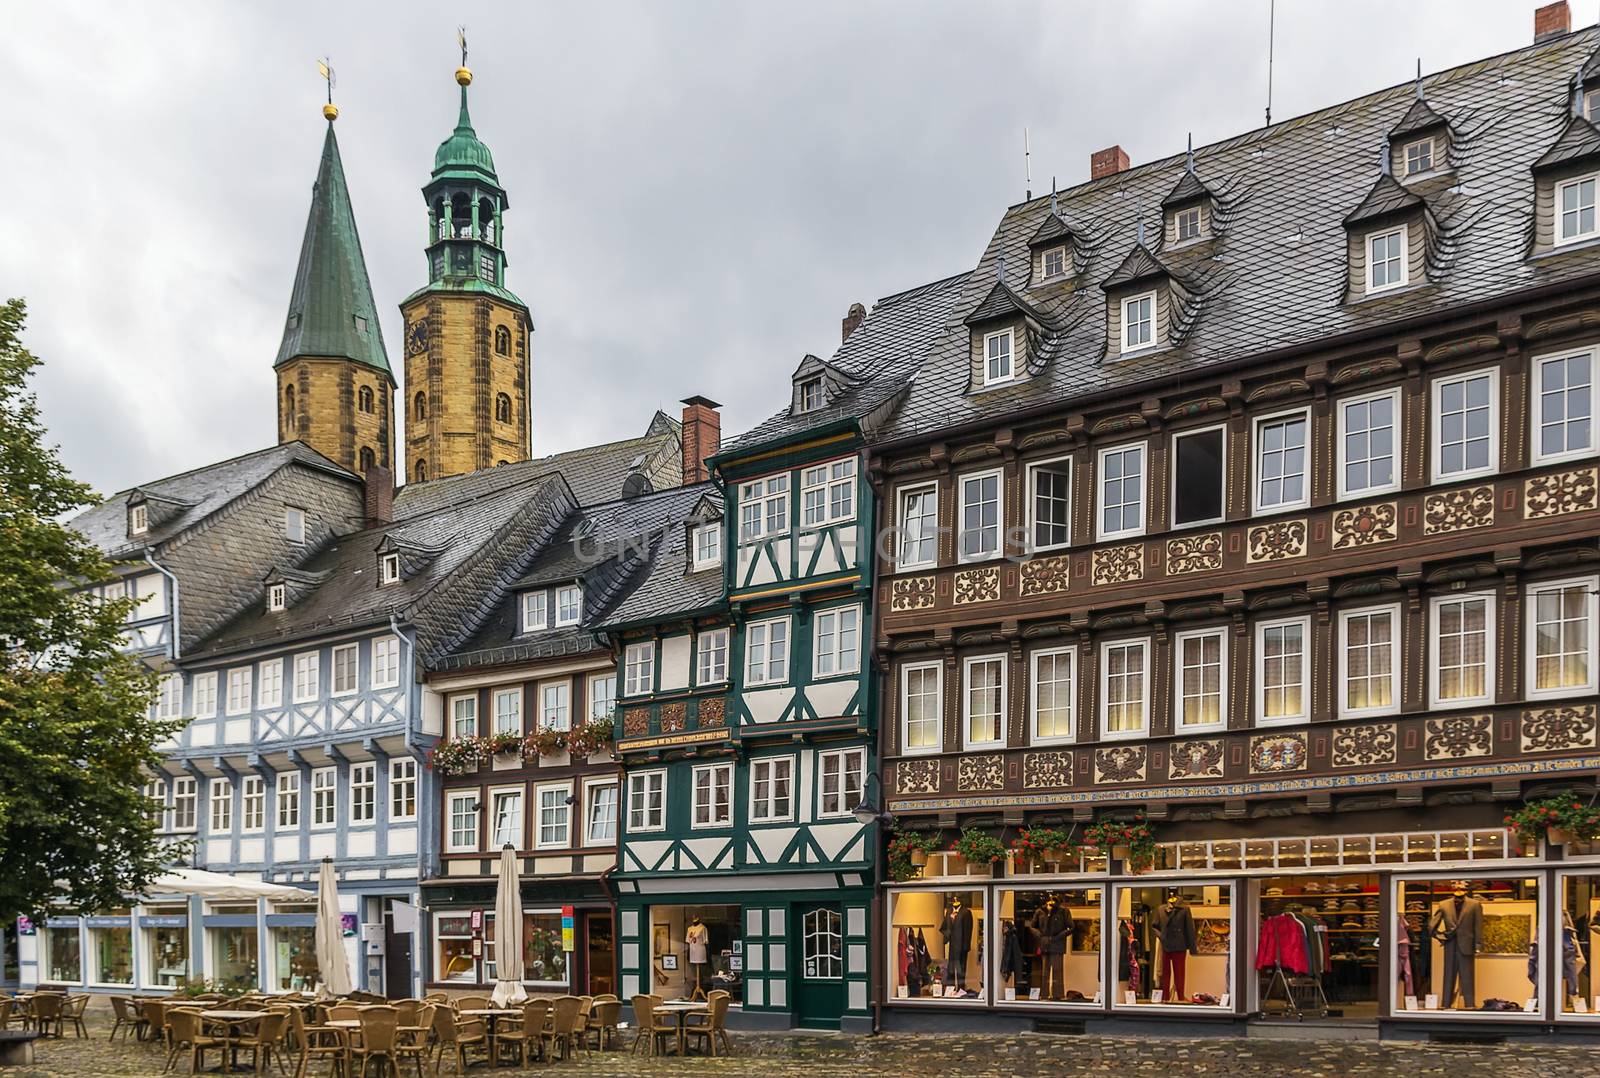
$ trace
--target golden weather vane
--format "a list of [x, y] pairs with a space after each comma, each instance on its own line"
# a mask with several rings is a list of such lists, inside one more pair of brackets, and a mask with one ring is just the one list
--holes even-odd
[[467, 64], [468, 49], [467, 47], [466, 28], [458, 25], [457, 38], [461, 54], [461, 65], [456, 72], [456, 81], [464, 87], [472, 82], [473, 75]]
[[323, 108], [323, 113], [326, 119], [331, 122], [337, 118], [339, 109], [332, 103], [332, 93], [337, 81], [329, 58], [323, 57], [317, 61], [318, 72], [324, 79], [327, 85], [327, 101]]

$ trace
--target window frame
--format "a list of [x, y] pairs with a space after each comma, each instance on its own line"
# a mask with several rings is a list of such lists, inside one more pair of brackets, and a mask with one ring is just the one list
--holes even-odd
[[[294, 682], [292, 694], [292, 703], [308, 703], [318, 701], [320, 694], [320, 651], [315, 651], [295, 653], [293, 666]], [[311, 675], [309, 679], [301, 677], [303, 672]], [[304, 665], [302, 669], [302, 660], [307, 660]], [[303, 683], [309, 681], [309, 685]]]
[[[1148, 738], [1152, 729], [1151, 700], [1151, 677], [1153, 646], [1151, 636], [1133, 636], [1100, 641], [1098, 648], [1098, 701], [1097, 716], [1100, 740], [1107, 741], [1134, 740]], [[1135, 730], [1113, 731], [1109, 729], [1109, 653], [1112, 648], [1124, 648], [1138, 644], [1142, 650], [1141, 681], [1141, 704], [1142, 726]]]
[[[1430, 710], [1439, 710], [1491, 706], [1495, 701], [1497, 694], [1496, 670], [1498, 621], [1496, 595], [1492, 589], [1446, 593], [1429, 597], [1427, 637], [1431, 652], [1428, 663], [1428, 697]], [[1459, 603], [1465, 601], [1483, 601], [1485, 605], [1484, 693], [1474, 697], [1441, 698], [1440, 691], [1442, 649], [1440, 645], [1440, 608], [1448, 603]]]
[[[617, 698], [617, 678], [614, 669], [589, 674], [585, 680], [585, 709], [587, 717], [591, 720], [599, 719], [615, 713]], [[606, 694], [596, 693], [596, 684], [610, 681], [610, 692]], [[602, 700], [609, 701], [609, 706], [603, 711], [598, 711], [595, 704]]]
[[[939, 485], [936, 480], [901, 485], [895, 489], [896, 507], [896, 520], [899, 532], [896, 544], [894, 566], [897, 571], [917, 570], [937, 567], [939, 556], [940, 525], [939, 521], [940, 499]], [[919, 533], [915, 541], [920, 546], [924, 540], [931, 541], [932, 549], [931, 557], [925, 560], [912, 560], [906, 556], [908, 531], [907, 498], [911, 495], [932, 495], [931, 525], [927, 533]], [[918, 521], [925, 519], [925, 515], [919, 514]]]
[[[802, 530], [816, 530], [856, 519], [859, 469], [859, 458], [853, 454], [802, 467], [799, 471], [800, 523]], [[808, 494], [821, 490], [822, 517], [815, 521], [806, 519]], [[835, 488], [845, 487], [848, 492], [844, 512], [835, 513]], [[835, 474], [835, 468], [845, 464], [849, 465], [848, 474], [841, 477]], [[821, 482], [816, 481], [812, 476], [818, 472], [822, 473]]]
[[[1312, 668], [1314, 652], [1312, 637], [1312, 619], [1308, 614], [1287, 617], [1256, 620], [1252, 633], [1253, 645], [1252, 657], [1253, 719], [1255, 727], [1268, 727], [1302, 725], [1309, 723], [1311, 707]], [[1269, 717], [1265, 714], [1265, 681], [1266, 665], [1264, 651], [1264, 640], [1267, 630], [1293, 624], [1299, 627], [1301, 634], [1300, 669], [1300, 710], [1292, 715]]]
[[[1554, 184], [1552, 210], [1554, 228], [1553, 233], [1553, 246], [1561, 247], [1588, 241], [1600, 236], [1600, 172], [1591, 172], [1558, 181]], [[1594, 226], [1589, 231], [1575, 233], [1571, 236], [1563, 236], [1562, 219], [1565, 212], [1562, 208], [1562, 194], [1567, 188], [1580, 187], [1585, 183], [1594, 183], [1595, 201], [1590, 207]], [[1582, 209], [1581, 204], [1577, 211], [1581, 218]]]
[[[815, 819], [832, 819], [849, 818], [864, 798], [867, 780], [867, 751], [865, 746], [855, 746], [846, 748], [819, 750], [816, 755], [816, 798]], [[825, 808], [830, 795], [825, 787], [828, 762], [835, 759], [839, 761], [839, 788], [837, 792], [839, 807], [832, 810]], [[859, 780], [856, 805], [849, 804], [848, 779], [851, 759], [858, 761]]]
[[[446, 716], [448, 740], [479, 736], [481, 725], [478, 704], [478, 693], [474, 691], [446, 695]], [[468, 733], [459, 732], [457, 726], [462, 717], [457, 715], [457, 706], [458, 702], [467, 702], [471, 712], [472, 730]]]
[[[1451, 483], [1494, 474], [1498, 471], [1500, 458], [1500, 392], [1501, 372], [1498, 366], [1438, 375], [1429, 382], [1429, 409], [1430, 431], [1429, 436], [1430, 476], [1433, 483]], [[1489, 414], [1487, 427], [1488, 461], [1485, 466], [1446, 473], [1442, 471], [1442, 387], [1453, 382], [1466, 382], [1487, 376], [1489, 386], [1488, 401]]]
[[[1003, 468], [987, 468], [957, 475], [955, 481], [957, 490], [956, 551], [958, 564], [969, 564], [1003, 558], [1006, 549], [1005, 524], [1005, 477]], [[995, 547], [991, 550], [966, 554], [964, 541], [966, 533], [967, 484], [989, 478], [995, 479]]]
[[[1008, 693], [1009, 655], [1002, 653], [986, 653], [962, 657], [961, 673], [962, 711], [961, 736], [963, 750], [1002, 748], [1006, 746], [1008, 739]], [[972, 739], [972, 684], [971, 679], [973, 667], [994, 664], [999, 671], [997, 708], [994, 739], [976, 740]]]
[[[265, 832], [265, 822], [267, 818], [267, 784], [263, 775], [240, 775], [239, 834], [259, 834]], [[253, 814], [257, 822], [251, 824]]]
[[[351, 826], [375, 824], [377, 817], [377, 762], [368, 759], [350, 762], [348, 776], [348, 821]], [[366, 815], [361, 815], [362, 799], [357, 795], [366, 792]]]
[[[229, 716], [249, 714], [253, 709], [254, 694], [253, 675], [253, 666], [229, 667], [226, 672], [225, 687], [225, 714]], [[236, 708], [234, 704], [234, 687], [236, 675], [241, 675], [245, 700], [243, 706]]]
[[[197, 778], [191, 775], [179, 775], [172, 777], [169, 783], [171, 794], [170, 800], [167, 805], [168, 831], [175, 833], [198, 833], [200, 821], [199, 802], [199, 784]], [[180, 816], [180, 809], [186, 809], [186, 823]]]
[[[1016, 380], [1017, 357], [1016, 352], [1016, 334], [1014, 325], [988, 332], [983, 335], [980, 359], [980, 387], [985, 388], [1011, 383]], [[991, 341], [999, 341], [1003, 337], [1007, 343], [1004, 353], [1006, 369], [1004, 374], [990, 377], [989, 370], [991, 359], [989, 352]]]
[[[573, 807], [580, 805], [575, 797], [572, 782], [568, 781], [536, 784], [533, 789], [533, 801], [535, 808], [535, 818], [532, 822], [533, 849], [538, 850], [574, 849], [581, 844], [573, 841]], [[544, 800], [546, 793], [559, 793], [564, 796], [559, 803], [548, 807], [561, 815], [565, 841], [559, 842], [547, 842], [544, 837], [546, 807]], [[568, 804], [566, 799], [574, 799]]]
[[[1291, 512], [1309, 507], [1312, 499], [1312, 480], [1315, 473], [1314, 451], [1315, 439], [1314, 421], [1309, 406], [1301, 406], [1254, 417], [1251, 424], [1251, 505], [1253, 514], [1258, 516]], [[1264, 448], [1262, 429], [1269, 423], [1291, 421], [1297, 417], [1305, 424], [1305, 437], [1302, 449], [1305, 455], [1302, 477], [1302, 492], [1299, 500], [1282, 502], [1271, 505], [1262, 505], [1262, 484], [1263, 480], [1262, 455]]]
[[[1095, 533], [1097, 543], [1145, 535], [1149, 524], [1149, 449], [1147, 439], [1100, 447], [1096, 452], [1095, 489]], [[1105, 530], [1105, 459], [1112, 453], [1128, 453], [1136, 450], [1139, 454], [1140, 466], [1139, 489], [1140, 523], [1135, 529]], [[1121, 502], [1121, 507], [1132, 503]], [[1124, 477], [1117, 482], [1126, 482]]]
[[[1200, 206], [1195, 205], [1177, 210], [1173, 216], [1174, 225], [1173, 232], [1175, 245], [1192, 243], [1204, 238], [1203, 221]], [[1192, 235], [1184, 236], [1184, 223], [1189, 220], [1193, 221], [1194, 228]]]
[[819, 410], [825, 406], [826, 402], [825, 382], [821, 375], [815, 375], [801, 380], [797, 384], [798, 412], [804, 414]]
[[[1363, 239], [1365, 255], [1365, 295], [1378, 295], [1409, 286], [1409, 227], [1403, 224], [1398, 226], [1379, 229], [1364, 234]], [[1399, 276], [1397, 280], [1378, 285], [1374, 283], [1375, 262], [1373, 256], [1373, 247], [1376, 242], [1396, 235], [1400, 237], [1399, 264]]]
[[[756, 757], [749, 761], [749, 809], [748, 824], [753, 825], [791, 823], [796, 820], [798, 795], [796, 758], [793, 754]], [[780, 814], [771, 811], [778, 803], [776, 769], [780, 764], [787, 765], [786, 786], [787, 811]], [[764, 800], [757, 796], [758, 772], [763, 766], [769, 769], [769, 794]], [[766, 808], [768, 814], [761, 814], [757, 809]]]
[[[331, 697], [340, 698], [357, 694], [360, 689], [360, 651], [358, 643], [338, 644], [331, 649], [331, 660], [330, 664], [332, 676], [330, 684]], [[341, 653], [351, 653], [355, 656], [352, 666], [352, 683], [349, 688], [341, 690], [339, 686], [339, 662]]]
[[[695, 686], [724, 684], [729, 680], [730, 668], [731, 633], [728, 626], [698, 631], [695, 637]], [[720, 652], [720, 672], [709, 663]]]
[[[1039, 274], [1041, 280], [1049, 280], [1067, 275], [1068, 268], [1071, 264], [1065, 244], [1055, 244], [1040, 250]], [[1051, 256], [1058, 253], [1061, 257], [1061, 268], [1053, 272], [1048, 268]]]
[[[1336, 646], [1337, 650], [1336, 713], [1340, 718], [1363, 718], [1393, 715], [1400, 711], [1402, 686], [1401, 667], [1405, 651], [1404, 644], [1403, 608], [1399, 603], [1383, 603], [1338, 610]], [[1349, 652], [1348, 625], [1352, 619], [1386, 612], [1392, 620], [1392, 632], [1389, 644], [1390, 656], [1390, 668], [1388, 678], [1390, 685], [1390, 704], [1355, 708], [1348, 705]]]
[[301, 826], [301, 798], [304, 784], [299, 769], [276, 772], [275, 780], [274, 817], [276, 821], [276, 830], [283, 831], [288, 830], [299, 831]]
[[[224, 776], [216, 776], [209, 779], [207, 790], [208, 825], [207, 834], [231, 834], [233, 830], [233, 787], [231, 778]], [[219, 822], [219, 807], [221, 818]]]
[[[749, 622], [745, 625], [743, 662], [744, 666], [744, 682], [745, 686], [766, 687], [786, 685], [790, 680], [792, 668], [792, 654], [790, 646], [793, 637], [791, 618], [786, 615], [781, 617], [762, 619]], [[784, 627], [783, 642], [782, 675], [774, 678], [769, 673], [772, 662], [772, 634], [771, 627], [781, 623]], [[752, 630], [759, 627], [767, 630], [761, 645], [763, 652], [761, 677], [752, 676], [752, 652], [755, 642], [752, 638]]]
[[520, 595], [519, 610], [524, 634], [546, 630], [549, 626], [549, 592], [542, 588], [525, 591]]
[[390, 553], [380, 556], [380, 586], [387, 586], [399, 583], [401, 579], [400, 563], [399, 554]]
[[[573, 724], [573, 685], [570, 678], [557, 678], [537, 682], [538, 700], [538, 726], [539, 730], [552, 729], [563, 731], [571, 731]], [[554, 691], [557, 697], [554, 709], [559, 715], [560, 725], [551, 724], [552, 704], [550, 694]]]
[[[690, 830], [702, 830], [732, 827], [735, 790], [733, 766], [729, 761], [697, 765], [691, 768], [690, 779], [691, 804], [690, 809]], [[700, 777], [703, 773], [711, 776], [708, 788], [710, 798], [707, 822], [700, 822], [701, 794]], [[717, 772], [725, 773], [726, 781], [723, 785], [725, 795], [722, 805], [724, 815], [719, 820], [717, 813]]]
[[[371, 660], [370, 687], [374, 689], [393, 688], [398, 687], [401, 679], [400, 674], [401, 667], [400, 660], [401, 651], [399, 637], [392, 635], [374, 637], [371, 642]], [[380, 645], [386, 650], [392, 649], [393, 677], [380, 680], [380, 672], [383, 668], [379, 661]]]
[[128, 530], [131, 535], [140, 535], [147, 534], [149, 530], [149, 517], [147, 504], [139, 503], [129, 507], [129, 517]]
[[[1600, 574], [1568, 577], [1528, 582], [1523, 591], [1525, 700], [1553, 700], [1593, 694], [1600, 690], [1600, 610], [1600, 597], [1596, 593], [1600, 588]], [[1559, 687], [1555, 689], [1538, 689], [1535, 684], [1538, 627], [1536, 599], [1537, 592], [1579, 586], [1587, 597], [1588, 677], [1585, 685], [1576, 687]]]
[[[510, 732], [522, 737], [526, 732], [523, 703], [524, 692], [522, 685], [513, 687], [492, 689], [490, 696], [490, 735]], [[501, 730], [502, 709], [500, 704], [503, 700], [516, 702], [513, 710], [515, 720], [515, 727], [511, 729]]]
[[285, 506], [284, 521], [284, 530], [285, 538], [288, 542], [298, 545], [304, 545], [305, 538], [306, 515], [304, 509], [294, 506]]
[[336, 828], [338, 823], [338, 782], [337, 767], [325, 766], [311, 769], [311, 814], [310, 829], [315, 830], [327, 830]]
[[[1173, 633], [1171, 650], [1172, 658], [1172, 727], [1174, 736], [1227, 729], [1229, 717], [1229, 690], [1230, 630], [1219, 625]], [[1183, 720], [1183, 709], [1185, 697], [1183, 676], [1186, 668], [1183, 662], [1183, 647], [1186, 641], [1214, 637], [1219, 639], [1219, 667], [1218, 720], [1207, 723], [1185, 724]]]
[[[1404, 167], [1403, 176], [1407, 179], [1416, 176], [1428, 175], [1437, 170], [1436, 164], [1437, 148], [1435, 140], [1432, 135], [1407, 141], [1401, 146], [1399, 155]], [[1412, 151], [1427, 146], [1428, 164], [1427, 168], [1417, 169], [1412, 167]]]
[[[816, 682], [859, 676], [862, 645], [863, 608], [859, 603], [815, 609], [812, 613], [812, 668], [811, 681]], [[847, 614], [854, 616], [854, 624], [850, 631], [855, 635], [855, 646], [846, 651], [842, 643], [845, 632], [843, 622]], [[824, 619], [832, 619], [833, 629], [829, 634], [834, 642], [831, 653], [824, 651]], [[830, 672], [821, 673], [822, 659], [831, 656], [834, 666]]]
[[[387, 798], [388, 802], [388, 823], [418, 820], [419, 782], [417, 761], [409, 756], [396, 756], [389, 759]], [[408, 785], [411, 790], [408, 798], [399, 791]], [[410, 805], [410, 812], [403, 811], [408, 800]], [[395, 811], [398, 799], [401, 811]]]
[[267, 586], [266, 595], [266, 606], [269, 613], [283, 612], [286, 608], [286, 585], [282, 583], [272, 583]]
[[[631, 772], [627, 773], [626, 804], [619, 807], [629, 835], [644, 833], [659, 833], [666, 830], [667, 808], [667, 772], [665, 768]], [[649, 782], [653, 779], [656, 783], [656, 792], [659, 798], [658, 804], [653, 811], [658, 818], [654, 824], [649, 823], [652, 812], [649, 801], [651, 791]], [[642, 808], [644, 823], [634, 824], [634, 803], [636, 794], [643, 794]]]
[[[575, 626], [581, 623], [583, 615], [583, 591], [579, 584], [570, 584], [556, 588], [554, 594], [553, 626], [559, 628]], [[570, 618], [565, 612], [568, 605], [566, 601], [566, 597], [574, 597]]]
[[516, 806], [516, 833], [510, 844], [515, 851], [528, 850], [529, 816], [527, 811], [529, 803], [528, 790], [524, 784], [492, 786], [483, 791], [488, 804], [480, 834], [480, 840], [486, 852], [497, 853], [505, 847], [498, 832], [499, 803], [502, 798], [512, 798]]
[[[943, 675], [945, 665], [940, 659], [900, 664], [898, 674], [900, 755], [929, 755], [941, 753], [944, 747], [944, 715], [945, 705]], [[930, 746], [912, 746], [909, 737], [909, 690], [910, 672], [915, 671], [933, 670], [935, 675], [935, 700], [936, 710], [934, 743]]]
[[[1173, 432], [1169, 439], [1169, 451], [1171, 459], [1171, 489], [1169, 495], [1171, 529], [1176, 530], [1220, 524], [1226, 522], [1228, 510], [1228, 468], [1230, 453], [1230, 438], [1227, 423], [1216, 423]], [[1180, 522], [1176, 521], [1177, 493], [1179, 486], [1178, 464], [1179, 460], [1178, 443], [1188, 438], [1218, 432], [1222, 433], [1219, 472], [1221, 489], [1219, 501], [1220, 515], [1212, 517]]]
[[[1076, 742], [1079, 728], [1079, 694], [1081, 687], [1079, 680], [1078, 647], [1071, 645], [1059, 647], [1039, 648], [1028, 653], [1027, 664], [1029, 744], [1034, 745], [1072, 744]], [[1067, 734], [1042, 735], [1039, 730], [1039, 660], [1046, 657], [1067, 659], [1069, 670], [1068, 676], [1069, 686], [1067, 706]]]
[[[1600, 346], [1591, 345], [1533, 357], [1530, 367], [1528, 391], [1530, 414], [1530, 464], [1538, 466], [1594, 457], [1600, 445], [1595, 423], [1600, 422]], [[1544, 395], [1540, 386], [1543, 368], [1547, 363], [1564, 362], [1582, 355], [1588, 357], [1590, 370], [1589, 399], [1589, 445], [1578, 449], [1568, 449], [1549, 454], [1543, 453], [1541, 447], [1542, 437]], [[1564, 422], [1570, 422], [1569, 416]]]
[[[1158, 328], [1159, 310], [1158, 290], [1153, 289], [1124, 297], [1119, 301], [1120, 316], [1118, 346], [1118, 355], [1131, 355], [1154, 349], [1160, 345]], [[1129, 316], [1128, 311], [1130, 306], [1141, 303], [1148, 300], [1150, 305], [1148, 324], [1149, 336], [1145, 341], [1134, 345], [1128, 343]], [[1140, 319], [1139, 323], [1144, 323], [1145, 319]]]
[[[196, 673], [191, 680], [191, 705], [192, 717], [199, 719], [216, 717], [218, 709], [218, 680], [216, 670]], [[203, 711], [199, 705], [203, 698], [209, 702]], [[202, 685], [208, 687], [202, 696]]]
[[[1027, 549], [1032, 553], [1065, 549], [1072, 545], [1073, 533], [1072, 520], [1075, 490], [1073, 484], [1074, 478], [1073, 459], [1070, 453], [1027, 462], [1024, 467], [1025, 523], [1027, 531]], [[1041, 472], [1051, 467], [1064, 473], [1066, 481], [1066, 518], [1064, 524], [1066, 536], [1061, 542], [1040, 545], [1037, 540], [1038, 514], [1038, 492], [1035, 487], [1035, 478]]]
[[[253, 676], [255, 687], [257, 709], [276, 708], [282, 707], [283, 701], [284, 661], [280, 656], [258, 662]], [[276, 670], [276, 679], [272, 682], [273, 690], [270, 698], [267, 691], [269, 681], [265, 674]]]
[[[624, 647], [623, 666], [623, 697], [635, 697], [649, 695], [655, 691], [656, 677], [656, 644], [654, 640], [629, 643]], [[635, 686], [635, 671], [642, 673], [643, 686]], [[635, 655], [645, 655], [644, 662], [635, 662]]]
[[[444, 837], [446, 853], [478, 852], [481, 848], [483, 831], [483, 806], [480, 791], [476, 789], [461, 790], [446, 790], [444, 800]], [[456, 842], [455, 805], [460, 801], [471, 801], [471, 807], [468, 811], [473, 823], [473, 837], [470, 845]]]
[[[720, 566], [722, 562], [721, 523], [699, 524], [691, 529], [692, 571], [702, 571]], [[701, 557], [701, 538], [708, 535], [711, 539], [711, 555], [705, 558]]]
[[[585, 777], [583, 781], [583, 847], [616, 846], [621, 820], [621, 785], [615, 776], [605, 777]], [[599, 802], [599, 792], [609, 787], [613, 792], [611, 829], [612, 834], [609, 838], [604, 836], [596, 837], [594, 833], [594, 814]]]
[[[1404, 452], [1404, 426], [1401, 391], [1399, 385], [1390, 388], [1338, 399], [1335, 405], [1336, 427], [1335, 434], [1336, 500], [1341, 502], [1353, 498], [1363, 498], [1394, 492], [1401, 489]], [[1368, 404], [1385, 398], [1391, 401], [1391, 478], [1387, 484], [1352, 489], [1347, 484], [1347, 409], [1355, 405]], [[1373, 459], [1369, 452], [1367, 464]]]
[[[741, 546], [788, 535], [791, 530], [791, 515], [794, 490], [793, 477], [789, 471], [782, 471], [741, 481], [738, 485], [738, 498], [739, 514], [737, 529], [738, 542]], [[756, 529], [747, 532], [746, 510], [751, 507], [759, 507], [755, 519]], [[769, 511], [774, 505], [780, 508], [776, 514]], [[781, 484], [781, 490], [773, 491], [774, 484]], [[781, 521], [773, 522], [773, 516], [781, 516]]]

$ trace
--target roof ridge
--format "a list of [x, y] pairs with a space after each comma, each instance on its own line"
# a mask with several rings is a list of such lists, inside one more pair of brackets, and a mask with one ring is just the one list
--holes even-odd
[[105, 495], [101, 503], [130, 494], [137, 490], [147, 490], [154, 486], [197, 475], [212, 470], [235, 464], [251, 458], [262, 457], [286, 450], [291, 459], [299, 459], [295, 456], [297, 447], [313, 455], [316, 459], [301, 462], [322, 467], [354, 480], [355, 475], [300, 440], [296, 439], [229, 457], [222, 460], [197, 466], [156, 479], [137, 483]]

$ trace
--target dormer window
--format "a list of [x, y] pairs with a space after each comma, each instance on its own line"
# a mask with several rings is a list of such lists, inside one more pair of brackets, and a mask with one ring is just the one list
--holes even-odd
[[1594, 123], [1600, 112], [1600, 89], [1588, 90], [1584, 93], [1582, 106], [1585, 118]]
[[1557, 245], [1566, 244], [1593, 237], [1596, 233], [1596, 186], [1600, 176], [1592, 174], [1557, 184], [1556, 197], [1559, 216], [1555, 241]]
[[129, 507], [128, 526], [130, 535], [140, 535], [148, 532], [148, 508], [144, 503]]
[[804, 412], [816, 411], [825, 405], [825, 397], [823, 380], [820, 376], [803, 380], [799, 386], [799, 411]]
[[1014, 334], [1011, 328], [985, 335], [984, 346], [985, 363], [984, 368], [984, 385], [992, 385], [1009, 381], [1014, 377], [1013, 360], [1013, 350]]
[[1154, 332], [1156, 301], [1156, 293], [1152, 291], [1123, 299], [1121, 304], [1123, 329], [1121, 351], [1127, 353], [1150, 347], [1154, 342]]
[[1430, 172], [1434, 169], [1434, 140], [1430, 137], [1406, 144], [1403, 149], [1404, 159], [1404, 175], [1409, 176]]
[[1407, 282], [1408, 231], [1404, 226], [1369, 235], [1366, 240], [1367, 254], [1367, 285], [1366, 290], [1369, 294], [1404, 286]]
[[543, 590], [527, 592], [522, 595], [522, 625], [524, 633], [543, 630], [548, 626], [547, 611], [547, 593]]
[[720, 524], [712, 523], [694, 527], [692, 534], [692, 563], [694, 572], [715, 567], [721, 564]]
[[286, 609], [286, 586], [281, 583], [269, 585], [267, 592], [267, 608], [269, 612], [281, 612]]
[[302, 509], [295, 507], [285, 507], [284, 527], [285, 537], [288, 542], [299, 544], [305, 542], [305, 514]]
[[1176, 238], [1179, 243], [1189, 242], [1200, 238], [1202, 225], [1201, 210], [1198, 205], [1178, 211], [1175, 215], [1174, 223]]
[[1041, 255], [1041, 278], [1051, 278], [1065, 274], [1067, 269], [1067, 249], [1065, 245], [1045, 249]]
[[397, 583], [401, 580], [400, 559], [398, 554], [384, 554], [380, 560], [380, 585], [389, 585]]
[[582, 591], [578, 585], [567, 585], [556, 590], [556, 611], [555, 622], [556, 628], [577, 625], [582, 617]]

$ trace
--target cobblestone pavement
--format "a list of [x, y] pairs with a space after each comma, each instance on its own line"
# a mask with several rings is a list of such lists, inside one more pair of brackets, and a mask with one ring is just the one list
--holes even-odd
[[[1287, 1075], [1323, 1078], [1424, 1078], [1436, 1075], [1442, 1078], [1581, 1078], [1600, 1074], [1600, 1050], [1592, 1047], [1529, 1045], [1482, 1047], [1337, 1041], [1076, 1037], [1029, 1034], [993, 1037], [929, 1034], [893, 1034], [868, 1037], [812, 1033], [734, 1034], [737, 1055], [728, 1058], [650, 1059], [617, 1050], [551, 1066], [533, 1066], [534, 1073], [596, 1076], [670, 1075], [674, 1074], [751, 1075], [773, 1078], [868, 1075], [1011, 1076], [1151, 1075], [1215, 1078], [1282, 1078]], [[126, 1076], [159, 1076], [164, 1057], [154, 1045], [108, 1040], [109, 1019], [92, 1018], [89, 1038], [39, 1042], [37, 1066], [6, 1071], [7, 1078]], [[316, 1078], [328, 1075], [326, 1066], [310, 1073]], [[187, 1060], [175, 1072], [187, 1075]], [[444, 1075], [455, 1073], [447, 1062]]]

